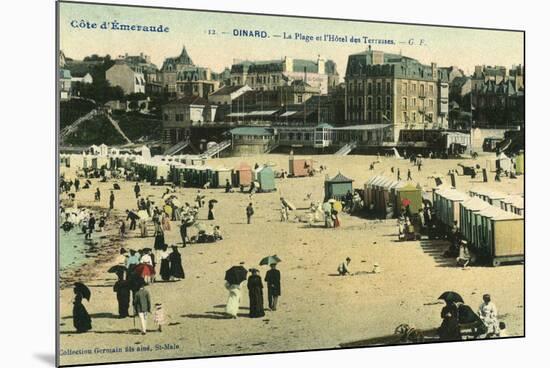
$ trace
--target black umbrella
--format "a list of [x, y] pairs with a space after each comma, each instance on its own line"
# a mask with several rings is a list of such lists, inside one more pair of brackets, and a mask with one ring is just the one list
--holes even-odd
[[247, 274], [247, 270], [242, 266], [234, 266], [227, 270], [225, 275], [225, 279], [228, 283], [233, 285], [237, 285], [246, 280]]
[[127, 268], [125, 266], [121, 265], [114, 265], [116, 266], [112, 266], [108, 271], [108, 273], [116, 273], [123, 272], [127, 271]]
[[219, 202], [215, 199], [211, 199], [210, 201], [209, 199], [209, 203], [217, 203]]
[[150, 252], [153, 250], [150, 248], [143, 248], [142, 251], [145, 252]]
[[76, 282], [75, 284], [74, 282], [74, 289], [76, 293], [81, 294], [82, 297], [89, 301], [91, 296], [91, 292], [89, 288], [84, 284], [80, 282]]
[[464, 301], [462, 297], [457, 293], [452, 291], [446, 291], [437, 299], [442, 300], [446, 301], [444, 302], [464, 303]]

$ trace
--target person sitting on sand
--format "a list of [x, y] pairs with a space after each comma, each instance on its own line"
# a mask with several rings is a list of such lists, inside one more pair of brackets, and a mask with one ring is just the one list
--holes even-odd
[[349, 265], [351, 261], [351, 258], [347, 256], [346, 260], [339, 265], [337, 270], [339, 275], [339, 276], [352, 275]]
[[459, 246], [459, 256], [456, 258], [457, 266], [464, 268], [466, 268], [470, 262], [471, 258], [467, 243], [465, 240], [462, 240]]

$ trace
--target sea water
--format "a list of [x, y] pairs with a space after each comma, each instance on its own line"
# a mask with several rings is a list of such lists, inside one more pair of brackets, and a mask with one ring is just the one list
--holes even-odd
[[61, 271], [82, 265], [87, 259], [86, 255], [89, 255], [96, 248], [100, 245], [99, 233], [92, 234], [92, 240], [84, 240], [84, 235], [81, 230], [76, 227], [69, 231], [59, 230], [59, 265]]

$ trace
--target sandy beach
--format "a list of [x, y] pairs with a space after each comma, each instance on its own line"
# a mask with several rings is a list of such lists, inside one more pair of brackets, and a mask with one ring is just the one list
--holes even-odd
[[[143, 337], [139, 332], [139, 320], [117, 318], [117, 298], [112, 288], [117, 277], [106, 272], [117, 260], [119, 248], [136, 249], [153, 246], [153, 237], [139, 238], [139, 230], [131, 231], [127, 239], [119, 240], [112, 222], [117, 217], [125, 217], [124, 210], [137, 207], [132, 182], [118, 181], [122, 189], [115, 192], [115, 208], [108, 220], [105, 245], [76, 276], [73, 272], [60, 275], [63, 280], [60, 301], [61, 365], [137, 360], [144, 360], [330, 348], [335, 348], [341, 343], [392, 334], [398, 324], [407, 323], [424, 330], [439, 326], [442, 304], [436, 300], [443, 291], [453, 290], [461, 294], [468, 305], [477, 310], [484, 293], [489, 293], [498, 308], [500, 319], [506, 321], [509, 336], [524, 335], [524, 267], [520, 264], [495, 267], [476, 266], [463, 269], [456, 267], [454, 259], [441, 257], [449, 243], [439, 240], [397, 242], [397, 220], [368, 220], [359, 216], [341, 215], [341, 228], [325, 229], [320, 222], [315, 228], [297, 221], [293, 212], [289, 222], [280, 222], [279, 197], [284, 196], [298, 207], [297, 214], [304, 214], [311, 201], [322, 201], [325, 172], [314, 177], [277, 179], [277, 191], [253, 195], [255, 214], [251, 225], [246, 224], [245, 208], [250, 201], [247, 193], [224, 193], [223, 189], [202, 190], [207, 200], [216, 198], [216, 221], [207, 221], [207, 208], [199, 211], [199, 221], [220, 226], [225, 239], [212, 244], [192, 244], [180, 250], [186, 275], [185, 280], [174, 282], [157, 282], [148, 286], [153, 303], [162, 302], [169, 321], [161, 333], [154, 330], [153, 320], [149, 318], [149, 332]], [[268, 267], [257, 265], [261, 258], [273, 254], [281, 258], [282, 291], [277, 312], [266, 311], [265, 318], [248, 319], [248, 296], [246, 285], [242, 289], [241, 312], [236, 320], [226, 319], [223, 312], [227, 297], [224, 281], [225, 269], [244, 261], [246, 267], [259, 267], [263, 278]], [[376, 156], [313, 156], [315, 168], [324, 164], [330, 177], [340, 173], [354, 180], [354, 187], [362, 189], [366, 180], [380, 174], [393, 178], [390, 167], [400, 168], [403, 179], [410, 167], [413, 179], [427, 190], [435, 184], [428, 177], [435, 172], [445, 174], [459, 163], [485, 165], [494, 155], [481, 156], [477, 159], [446, 160], [424, 159], [421, 173], [407, 160], [383, 157], [372, 172], [369, 166]], [[92, 318], [92, 330], [83, 334], [75, 334], [71, 316], [73, 292], [69, 284], [74, 281], [84, 281], [93, 292], [90, 301], [84, 303]], [[494, 173], [490, 173], [489, 183], [482, 183], [481, 174], [475, 179], [458, 175], [457, 188], [463, 191], [482, 186], [510, 194], [523, 194], [523, 176], [494, 183]], [[79, 206], [100, 206], [107, 209], [113, 181], [102, 183], [92, 178], [93, 186], [76, 194]], [[263, 156], [214, 159], [207, 161], [210, 166], [234, 167], [241, 162], [273, 164], [275, 170], [288, 169], [288, 155], [267, 155]], [[357, 276], [335, 277], [337, 265], [348, 256], [352, 258], [351, 272], [365, 271]], [[177, 222], [172, 222], [172, 230], [165, 233], [166, 244], [182, 246]], [[176, 194], [181, 201], [193, 203], [197, 188], [178, 188]], [[141, 194], [151, 195], [158, 204], [165, 187], [154, 187], [144, 183]], [[99, 204], [92, 199], [96, 187], [101, 189], [102, 199]], [[380, 265], [381, 273], [370, 273], [375, 263]], [[264, 305], [267, 305], [267, 292], [264, 288]], [[191, 228], [190, 235], [194, 235], [197, 229]]]

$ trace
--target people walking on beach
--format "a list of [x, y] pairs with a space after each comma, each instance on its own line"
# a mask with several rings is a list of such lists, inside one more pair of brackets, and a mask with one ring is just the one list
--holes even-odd
[[190, 224], [190, 220], [188, 216], [184, 216], [181, 221], [180, 228], [180, 234], [182, 241], [183, 247], [187, 247], [186, 246], [188, 234], [187, 236], [187, 229]]
[[91, 239], [92, 234], [95, 230], [95, 226], [96, 220], [93, 214], [90, 214], [90, 216], [87, 223], [87, 227], [86, 232], [85, 239], [89, 240], [90, 239]]
[[331, 215], [333, 226], [333, 228], [336, 228], [340, 226], [341, 225], [340, 220], [338, 215], [338, 211], [334, 208], [333, 207], [331, 211]]
[[124, 220], [119, 220], [119, 236], [122, 240], [123, 239], [126, 237], [126, 225]]
[[195, 202], [197, 203], [197, 207], [202, 208], [202, 206], [204, 195], [202, 195], [200, 189], [199, 189], [195, 198]]
[[74, 182], [75, 190], [77, 193], [79, 190], [80, 184], [80, 180], [77, 178], [76, 177]]
[[96, 202], [97, 201], [100, 201], [101, 199], [101, 193], [99, 188], [97, 188], [95, 194], [94, 198]]
[[185, 277], [184, 268], [183, 270], [181, 255], [178, 250], [176, 246], [172, 246], [172, 251], [169, 256], [170, 266], [170, 276], [177, 280], [184, 279]]
[[250, 203], [249, 204], [246, 208], [247, 224], [251, 224], [251, 220], [253, 215], [254, 215], [254, 210], [253, 205], [254, 204]]
[[270, 270], [268, 270], [266, 274], [265, 279], [267, 285], [268, 297], [268, 303], [270, 311], [276, 311], [278, 299], [281, 294], [281, 283], [280, 285], [281, 278], [280, 271], [276, 269], [277, 263], [270, 263]]
[[487, 329], [487, 335], [490, 336], [499, 334], [499, 329], [498, 314], [496, 306], [491, 300], [491, 296], [488, 294], [483, 294], [483, 301], [480, 306], [478, 312], [480, 317]]
[[165, 242], [164, 231], [162, 227], [159, 219], [158, 216], [153, 218], [154, 225], [155, 229], [154, 237], [155, 237], [154, 243], [154, 247], [155, 251], [159, 251], [163, 249]]
[[413, 180], [411, 175], [411, 171], [412, 170], [408, 169], [407, 174], [407, 180]]
[[130, 249], [129, 251], [130, 253], [126, 260], [125, 264], [127, 269], [127, 274], [130, 275], [132, 274], [135, 267], [139, 264], [140, 260], [140, 256], [134, 249]]
[[148, 313], [151, 313], [151, 299], [150, 294], [146, 288], [145, 290], [145, 281], [141, 279], [139, 282], [139, 290], [134, 294], [133, 303], [135, 314], [139, 316], [141, 327], [142, 335], [145, 335], [147, 331], [147, 319]]
[[231, 185], [229, 179], [226, 179], [225, 188], [225, 193], [228, 193], [232, 191]]
[[398, 167], [397, 172], [397, 181], [400, 181], [401, 179], [400, 173], [400, 169]]
[[340, 264], [337, 269], [339, 276], [352, 275], [349, 265], [351, 262], [351, 258], [349, 257], [347, 257], [345, 261]]
[[162, 326], [166, 323], [166, 319], [165, 315], [164, 310], [161, 303], [156, 303], [155, 306], [155, 310], [153, 314], [153, 319], [154, 323], [158, 326], [158, 331], [162, 333]]
[[137, 200], [138, 196], [139, 197], [141, 189], [138, 182], [137, 181], [134, 187], [134, 192]]
[[229, 293], [228, 299], [226, 304], [225, 313], [236, 320], [240, 304], [241, 292], [241, 284], [231, 284], [226, 281], [225, 286]]
[[141, 274], [141, 275], [147, 283], [153, 283], [154, 281], [155, 270], [154, 269], [154, 263], [152, 255], [151, 255], [149, 250], [144, 250], [143, 253], [140, 258], [140, 263], [149, 266], [149, 267], [144, 268]]
[[169, 261], [170, 252], [168, 252], [168, 247], [165, 243], [163, 250], [160, 253], [160, 271], [161, 279], [164, 281], [169, 281], [171, 276], [170, 269], [170, 259]]
[[118, 305], [118, 310], [119, 318], [125, 318], [129, 316], [130, 294], [130, 288], [129, 281], [124, 279], [124, 271], [117, 272], [118, 280], [113, 287], [113, 291], [116, 293]]
[[[83, 333], [88, 331], [92, 329], [91, 318], [86, 309], [82, 303], [82, 300], [84, 297], [82, 290], [75, 284], [75, 286], [73, 290], [75, 295], [73, 303], [73, 325], [78, 333]], [[89, 298], [89, 294], [87, 297]]]
[[251, 275], [248, 279], [247, 285], [249, 296], [249, 314], [250, 318], [257, 318], [265, 316], [263, 304], [263, 286], [261, 278], [259, 275], [259, 270], [254, 268], [250, 269]]
[[212, 200], [210, 200], [208, 204], [208, 220], [214, 220], [214, 203], [216, 203]]
[[289, 217], [288, 208], [282, 201], [281, 206], [280, 212], [281, 216], [281, 222], [285, 222], [288, 221], [288, 215]]
[[114, 192], [112, 191], [110, 192], [109, 205], [109, 209], [112, 210], [114, 209], [115, 197]]
[[170, 231], [171, 229], [170, 219], [170, 215], [166, 212], [161, 213], [161, 217], [162, 227], [164, 231]]
[[126, 210], [127, 217], [126, 220], [130, 220], [130, 223], [129, 230], [135, 230], [136, 228], [136, 221], [139, 220], [139, 217], [134, 211]]

